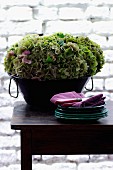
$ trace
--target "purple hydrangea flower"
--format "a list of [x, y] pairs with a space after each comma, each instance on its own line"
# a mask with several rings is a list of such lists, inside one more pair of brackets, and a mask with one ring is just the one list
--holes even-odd
[[30, 51], [29, 50], [26, 50], [21, 54], [28, 55], [30, 54]]
[[22, 60], [23, 63], [30, 64], [32, 63], [32, 61], [27, 59], [26, 57], [23, 57]]

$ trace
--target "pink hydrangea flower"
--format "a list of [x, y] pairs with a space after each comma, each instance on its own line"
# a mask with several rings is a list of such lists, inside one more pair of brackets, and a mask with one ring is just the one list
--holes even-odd
[[30, 54], [30, 51], [29, 50], [26, 50], [21, 54], [28, 55]]
[[14, 55], [14, 51], [11, 50], [8, 54], [10, 55], [8, 56], [13, 56]]
[[32, 63], [32, 61], [27, 59], [26, 57], [23, 57], [22, 60], [23, 63], [30, 64]]

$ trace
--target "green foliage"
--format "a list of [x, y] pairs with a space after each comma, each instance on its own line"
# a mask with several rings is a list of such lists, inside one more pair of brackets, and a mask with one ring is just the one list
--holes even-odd
[[104, 60], [103, 52], [99, 45], [92, 41], [87, 37], [79, 36], [80, 37], [75, 37], [70, 34], [57, 33], [47, 36], [39, 36], [36, 34], [30, 34], [25, 36], [18, 42], [10, 47], [7, 51], [4, 62], [5, 70], [7, 72], [10, 74], [21, 77], [22, 78], [32, 79], [36, 78], [40, 80], [70, 79], [77, 78], [85, 76], [92, 76], [101, 71], [101, 69], [103, 66], [105, 61]]

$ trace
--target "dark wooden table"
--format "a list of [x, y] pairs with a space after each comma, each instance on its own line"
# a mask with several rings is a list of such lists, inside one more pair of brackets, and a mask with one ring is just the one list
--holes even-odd
[[108, 117], [99, 120], [94, 122], [80, 121], [65, 122], [61, 122], [56, 119], [54, 115], [54, 112], [44, 111], [43, 112], [34, 110], [29, 107], [26, 103], [22, 102], [17, 102], [14, 108], [14, 110], [11, 123], [11, 128], [17, 130], [21, 130], [21, 170], [31, 170], [32, 168], [32, 155], [51, 155], [49, 154], [54, 155], [54, 154], [58, 155], [83, 154], [113, 154], [113, 101], [108, 101], [106, 106], [109, 111], [108, 112]]

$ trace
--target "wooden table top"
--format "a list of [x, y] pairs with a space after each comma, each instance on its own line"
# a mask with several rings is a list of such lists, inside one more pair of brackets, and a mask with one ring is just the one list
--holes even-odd
[[39, 126], [51, 126], [64, 127], [71, 126], [84, 128], [85, 127], [90, 128], [101, 127], [106, 126], [110, 128], [112, 127], [113, 129], [113, 101], [107, 101], [106, 107], [108, 110], [108, 116], [104, 118], [102, 118], [97, 121], [64, 121], [60, 121], [54, 117], [54, 111], [39, 111], [32, 109], [24, 102], [16, 102], [14, 108], [13, 114], [11, 122], [11, 128], [14, 129], [32, 128], [35, 128]]

